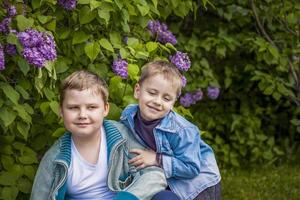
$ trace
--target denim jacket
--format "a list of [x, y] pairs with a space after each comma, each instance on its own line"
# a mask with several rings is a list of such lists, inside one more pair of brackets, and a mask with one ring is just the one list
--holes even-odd
[[[159, 125], [155, 127], [153, 131], [156, 143], [157, 153], [162, 153], [162, 166], [167, 179], [168, 184], [171, 190], [178, 195], [181, 199], [186, 200], [194, 199], [197, 195], [207, 188], [217, 184], [221, 178], [214, 154], [212, 148], [201, 139], [199, 129], [194, 125], [178, 114], [171, 110], [162, 120]], [[138, 110], [138, 105], [129, 105], [123, 112], [121, 116], [121, 122], [131, 129], [132, 133], [134, 133], [135, 137], [143, 146], [148, 147], [139, 137], [134, 130], [134, 117]]]
[[[107, 184], [110, 190], [114, 192], [120, 192], [115, 196], [121, 198], [125, 196], [134, 196], [142, 200], [147, 200], [151, 199], [153, 195], [162, 190], [167, 186], [166, 179], [162, 170], [157, 167], [149, 167], [138, 171], [132, 166], [128, 165], [128, 160], [134, 156], [127, 151], [132, 148], [143, 148], [132, 136], [126, 127], [120, 123], [113, 121], [104, 120], [103, 125], [106, 132], [108, 164], [108, 177]], [[60, 200], [67, 199], [66, 194], [66, 182], [68, 175], [68, 170], [71, 160], [71, 133], [65, 133], [47, 152], [44, 156], [39, 166], [34, 182], [30, 200]]]

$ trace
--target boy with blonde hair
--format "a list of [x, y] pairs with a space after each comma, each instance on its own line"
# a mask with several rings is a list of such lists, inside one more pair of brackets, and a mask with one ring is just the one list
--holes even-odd
[[162, 170], [156, 167], [149, 167], [139, 171], [135, 167], [128, 164], [128, 160], [134, 156], [127, 151], [133, 148], [143, 148], [132, 136], [128, 129], [120, 123], [103, 119], [107, 116], [109, 111], [108, 96], [108, 89], [106, 83], [99, 77], [95, 73], [83, 71], [76, 71], [65, 79], [60, 90], [60, 115], [64, 121], [64, 124], [67, 131], [45, 154], [39, 166], [34, 182], [31, 195], [31, 200], [40, 200], [53, 199], [57, 200], [70, 199], [100, 199], [105, 200], [120, 199], [124, 200], [151, 199], [154, 194], [162, 190], [166, 187], [166, 182]]
[[[172, 110], [173, 107], [181, 91], [182, 85], [182, 76], [176, 67], [171, 63], [164, 61], [155, 61], [147, 64], [142, 70], [140, 79], [136, 85], [134, 91], [134, 96], [138, 101], [138, 105], [129, 105], [123, 112], [120, 121], [133, 131], [135, 138], [148, 150], [138, 149], [134, 149], [130, 151], [138, 155], [130, 160], [129, 162], [140, 169], [151, 166], [160, 166], [164, 171], [168, 184], [170, 190], [177, 195], [177, 199], [188, 200], [211, 200], [220, 199], [220, 175], [213, 151], [201, 138], [199, 129], [193, 124]], [[156, 195], [158, 199], [171, 199], [172, 194], [164, 191]]]

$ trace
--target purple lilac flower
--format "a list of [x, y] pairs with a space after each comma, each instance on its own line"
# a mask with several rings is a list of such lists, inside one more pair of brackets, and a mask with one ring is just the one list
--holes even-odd
[[9, 27], [11, 22], [11, 18], [7, 17], [3, 19], [0, 24], [0, 32], [7, 33], [9, 32]]
[[56, 59], [57, 55], [55, 46], [54, 38], [50, 35], [44, 32], [40, 32], [36, 30], [32, 29], [28, 29], [23, 32], [21, 32], [17, 34], [20, 41], [24, 48], [22, 54], [24, 58], [28, 61], [28, 63], [35, 65], [37, 67], [43, 67], [46, 61], [48, 60], [52, 61]]
[[58, 0], [58, 4], [62, 6], [63, 8], [67, 10], [71, 10], [75, 9], [77, 2], [76, 0]]
[[23, 56], [28, 62], [30, 64], [34, 65], [39, 68], [43, 67], [45, 63], [46, 60], [41, 53], [36, 47], [30, 48], [26, 47], [28, 48], [24, 48], [23, 53], [22, 51]]
[[126, 60], [118, 59], [114, 61], [112, 65], [112, 66], [114, 73], [120, 76], [124, 79], [128, 77], [128, 73], [127, 68], [128, 64]]
[[17, 14], [16, 7], [14, 6], [9, 6], [7, 9], [8, 15], [9, 17], [13, 17]]
[[185, 94], [185, 95], [180, 97], [180, 104], [185, 107], [189, 107], [193, 104], [195, 104], [195, 102], [193, 98], [193, 94], [188, 92]]
[[43, 41], [42, 33], [36, 30], [32, 29], [28, 29], [23, 32], [19, 32], [18, 35], [19, 40], [24, 47], [35, 47], [40, 45]]
[[176, 65], [179, 70], [186, 71], [190, 68], [191, 64], [191, 62], [187, 54], [188, 53], [183, 53], [179, 51], [178, 51], [172, 56], [170, 56], [170, 61], [175, 65]]
[[41, 46], [40, 44], [39, 50], [42, 54], [46, 60], [50, 60], [52, 61], [56, 59], [57, 55], [56, 51], [55, 44], [53, 37], [45, 33], [41, 34], [43, 35], [44, 42]]
[[16, 46], [12, 44], [7, 44], [5, 47], [5, 52], [10, 55], [16, 55], [17, 51]]
[[0, 70], [4, 70], [5, 68], [4, 52], [3, 47], [0, 43]]
[[194, 101], [200, 101], [203, 97], [203, 93], [201, 89], [196, 90], [193, 94], [193, 97]]
[[220, 89], [216, 87], [208, 87], [207, 90], [207, 95], [210, 99], [214, 100], [218, 98], [220, 91]]
[[148, 24], [148, 28], [150, 32], [153, 37], [157, 37], [157, 40], [160, 42], [164, 44], [166, 43], [170, 43], [173, 45], [175, 45], [177, 42], [176, 37], [171, 33], [173, 32], [169, 31], [167, 26], [165, 23], [161, 23], [158, 21], [154, 21], [150, 20]]
[[181, 77], [182, 85], [182, 87], [185, 87], [187, 83], [187, 80], [185, 76], [183, 74]]

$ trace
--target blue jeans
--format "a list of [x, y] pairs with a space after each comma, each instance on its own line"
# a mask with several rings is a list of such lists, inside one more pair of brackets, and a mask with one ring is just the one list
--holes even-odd
[[[221, 184], [219, 181], [219, 183], [213, 186], [206, 189], [199, 194], [198, 195], [194, 200], [221, 200]], [[150, 200], [180, 200], [180, 199], [176, 194], [169, 190], [164, 190], [154, 195], [154, 197]]]

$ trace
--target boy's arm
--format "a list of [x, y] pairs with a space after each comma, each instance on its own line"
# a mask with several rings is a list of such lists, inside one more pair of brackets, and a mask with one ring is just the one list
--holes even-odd
[[162, 154], [162, 166], [165, 172], [166, 178], [193, 178], [199, 174], [201, 166], [200, 165], [201, 154], [200, 151], [200, 145], [201, 139], [199, 134], [199, 130], [196, 128], [187, 128], [183, 130], [182, 134], [171, 143], [174, 144], [170, 147], [173, 152], [173, 156], [165, 155], [167, 154]]
[[167, 181], [162, 169], [158, 167], [152, 166], [151, 167], [147, 167], [139, 171], [140, 173], [133, 179], [133, 183], [123, 191], [131, 193], [133, 194], [140, 199], [145, 200], [149, 200], [157, 193], [163, 190], [167, 187]]
[[36, 174], [35, 177], [31, 193], [30, 200], [34, 200], [49, 199], [50, 192], [52, 184], [53, 174], [51, 173], [52, 171], [50, 168], [49, 163], [50, 165], [53, 164], [48, 162], [44, 159], [43, 159], [40, 164]]

